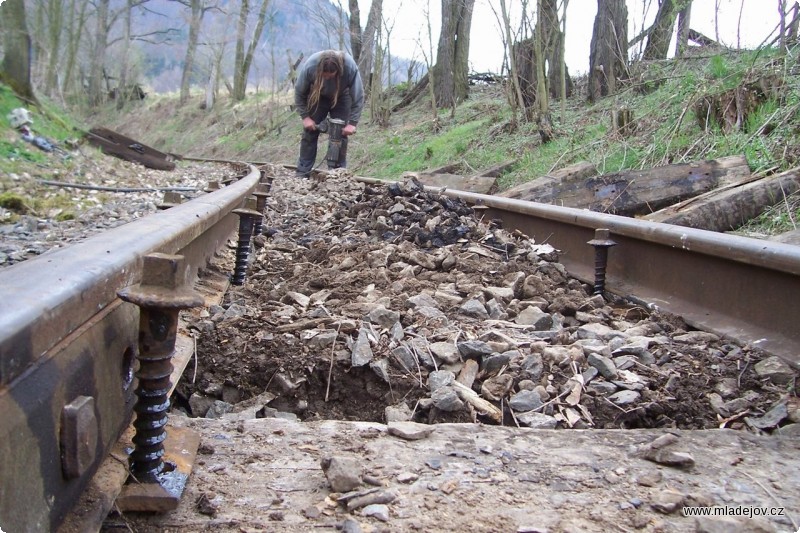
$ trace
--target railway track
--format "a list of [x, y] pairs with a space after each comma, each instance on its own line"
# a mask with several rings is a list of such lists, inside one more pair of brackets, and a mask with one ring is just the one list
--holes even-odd
[[[8, 531], [57, 529], [132, 418], [134, 399], [134, 370], [139, 341], [139, 308], [118, 298], [119, 291], [148, 282], [143, 276], [144, 257], [157, 253], [183, 256], [185, 277], [191, 281], [238, 230], [243, 217], [240, 211], [259, 185], [267, 186], [268, 176], [253, 165], [241, 166], [240, 178], [209, 194], [91, 238], [82, 243], [0, 270], [0, 408], [4, 414], [0, 427], [0, 524]], [[456, 191], [445, 191], [446, 195], [461, 198], [508, 229], [518, 229], [561, 250], [561, 261], [572, 275], [589, 283], [604, 275], [606, 290], [684, 317], [693, 326], [758, 347], [798, 367], [800, 352], [800, 331], [796, 326], [800, 296], [800, 247], [569, 209]], [[608, 229], [607, 262], [598, 259], [598, 247], [590, 245], [599, 229]], [[358, 178], [374, 185], [376, 180]]]

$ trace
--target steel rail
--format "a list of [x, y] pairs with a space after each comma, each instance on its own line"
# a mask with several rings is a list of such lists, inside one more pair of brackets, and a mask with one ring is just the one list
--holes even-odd
[[[800, 366], [800, 247], [792, 245], [564, 207], [460, 191], [443, 191], [446, 195], [461, 199], [484, 210], [486, 219], [499, 219], [505, 229], [517, 229], [541, 243], [545, 241], [561, 251], [560, 261], [574, 277], [589, 282], [593, 282], [595, 269], [595, 250], [588, 244], [597, 229], [609, 229], [611, 239], [617, 243], [609, 252], [605, 288], [616, 294], [683, 317], [691, 326], [748, 344], [780, 357], [796, 367]], [[381, 183], [371, 178], [358, 178], [368, 183]], [[431, 192], [439, 192], [439, 188], [427, 187]]]
[[138, 307], [118, 299], [117, 290], [140, 282], [143, 256], [156, 252], [184, 255], [191, 281], [212, 255], [224, 246], [239, 222], [232, 210], [240, 208], [259, 183], [260, 172], [250, 165], [248, 174], [228, 186], [185, 203], [113, 229], [61, 250], [51, 252], [0, 271], [0, 413], [0, 525], [7, 531], [55, 530], [79, 497], [92, 476], [131, 419], [133, 400], [133, 371], [138, 341]]

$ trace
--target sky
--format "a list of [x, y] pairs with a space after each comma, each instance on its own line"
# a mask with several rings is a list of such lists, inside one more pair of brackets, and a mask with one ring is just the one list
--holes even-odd
[[[779, 22], [778, 0], [694, 0], [691, 18], [691, 28], [716, 39], [715, 20], [715, 5], [719, 3], [719, 38], [724, 44], [736, 46], [739, 41], [743, 47], [755, 47], [762, 43]], [[425, 52], [430, 56], [427, 33], [427, 14], [430, 13], [434, 55], [437, 46], [441, 4], [440, 0], [383, 0], [384, 16], [391, 28], [390, 43], [392, 55], [425, 60], [420, 50], [420, 43], [425, 47]], [[498, 18], [500, 14], [500, 0], [475, 0], [470, 47], [471, 70], [478, 72], [499, 72], [503, 56], [503, 48]], [[597, 5], [597, 0], [569, 0], [567, 13], [566, 50], [565, 54], [567, 65], [573, 75], [588, 71], [590, 42]], [[628, 0], [629, 40], [640, 33], [642, 26], [642, 7], [646, 2], [652, 4], [645, 18], [645, 24], [649, 27], [657, 9], [658, 0]], [[359, 0], [362, 24], [366, 22], [371, 0]], [[518, 12], [521, 0], [505, 0], [510, 10]], [[740, 7], [742, 11], [741, 28], [738, 23]], [[535, 4], [535, 0], [529, 0], [529, 4]]]

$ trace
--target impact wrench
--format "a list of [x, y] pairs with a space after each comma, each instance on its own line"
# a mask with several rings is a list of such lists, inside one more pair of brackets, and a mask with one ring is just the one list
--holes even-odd
[[316, 125], [317, 129], [322, 133], [327, 133], [329, 138], [328, 143], [328, 150], [325, 158], [327, 162], [328, 169], [333, 169], [338, 168], [343, 136], [342, 131], [345, 125], [345, 121], [337, 118], [329, 118]]

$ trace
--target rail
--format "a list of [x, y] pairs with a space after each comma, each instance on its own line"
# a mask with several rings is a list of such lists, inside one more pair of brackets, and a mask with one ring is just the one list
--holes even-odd
[[[683, 317], [692, 326], [752, 345], [783, 358], [796, 367], [800, 364], [800, 247], [792, 245], [582, 210], [460, 191], [444, 191], [449, 196], [459, 198], [485, 211], [484, 217], [501, 220], [505, 229], [517, 229], [541, 242], [547, 242], [561, 251], [560, 261], [575, 278], [590, 282], [595, 278], [595, 250], [588, 244], [597, 229], [610, 229], [610, 238], [617, 243], [609, 252], [605, 287], [612, 292]], [[362, 178], [365, 182], [376, 183], [372, 178]]]
[[259, 182], [260, 172], [250, 165], [248, 174], [230, 185], [180, 205], [111, 230], [64, 249], [0, 270], [0, 412], [4, 413], [0, 425], [0, 515], [9, 531], [54, 530], [80, 495], [87, 482], [131, 418], [133, 399], [133, 370], [138, 339], [138, 307], [118, 300], [116, 291], [140, 281], [143, 256], [156, 252], [184, 255], [191, 281], [212, 255], [225, 244], [239, 221], [233, 210], [240, 207]]

